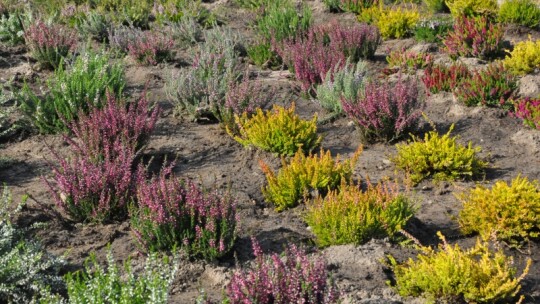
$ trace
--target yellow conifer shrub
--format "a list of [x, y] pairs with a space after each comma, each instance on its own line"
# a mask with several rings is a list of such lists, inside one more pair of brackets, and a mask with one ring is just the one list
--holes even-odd
[[517, 43], [514, 48], [506, 57], [503, 61], [504, 66], [511, 71], [514, 75], [524, 75], [533, 72], [535, 68], [540, 68], [540, 40], [533, 41], [529, 36], [529, 40], [520, 42]]

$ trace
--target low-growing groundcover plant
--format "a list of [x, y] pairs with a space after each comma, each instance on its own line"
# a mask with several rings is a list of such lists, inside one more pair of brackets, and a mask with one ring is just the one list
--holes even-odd
[[358, 95], [357, 100], [347, 100], [342, 96], [342, 106], [344, 111], [358, 126], [363, 140], [368, 142], [379, 141], [391, 142], [401, 137], [416, 128], [422, 113], [424, 102], [418, 98], [418, 88], [415, 80], [404, 80], [400, 77], [397, 83], [391, 84], [386, 82], [382, 83], [372, 82], [368, 83]]
[[488, 59], [501, 54], [503, 47], [503, 41], [504, 29], [503, 25], [497, 23], [492, 21], [486, 17], [459, 17], [454, 21], [453, 30], [449, 32], [443, 42], [444, 46], [443, 50], [453, 59], [460, 57], [477, 57], [483, 59]]
[[540, 69], [540, 40], [533, 41], [529, 36], [529, 40], [525, 41], [519, 42], [515, 45], [513, 50], [509, 53], [503, 61], [504, 67], [511, 71], [514, 75], [524, 75], [532, 72], [536, 69]]
[[458, 179], [471, 179], [482, 175], [488, 164], [487, 162], [479, 158], [477, 154], [482, 151], [480, 147], [474, 147], [470, 141], [466, 147], [457, 142], [458, 138], [450, 136], [454, 126], [453, 124], [448, 132], [441, 137], [436, 131], [431, 131], [426, 133], [423, 140], [413, 136], [411, 142], [404, 144], [396, 144], [397, 155], [393, 160], [397, 167], [407, 172], [410, 176], [412, 182], [416, 184], [426, 178], [431, 177], [436, 180], [445, 180], [452, 181]]
[[490, 250], [488, 244], [478, 239], [476, 245], [468, 250], [463, 250], [457, 245], [448, 244], [442, 234], [437, 232], [442, 241], [438, 251], [430, 247], [420, 247], [421, 251], [416, 260], [411, 259], [400, 265], [393, 257], [389, 256], [390, 265], [395, 275], [395, 288], [401, 296], [423, 297], [430, 303], [436, 303], [442, 301], [453, 303], [488, 303], [511, 302], [517, 295], [521, 288], [521, 282], [529, 271], [531, 260], [529, 259], [526, 267], [520, 276], [516, 278], [516, 270], [513, 266], [513, 258], [504, 255], [502, 251], [494, 252]]
[[523, 123], [528, 126], [534, 129], [540, 129], [540, 98], [535, 99], [529, 98], [525, 98], [514, 101], [514, 113], [513, 115], [519, 118], [523, 119]]
[[349, 160], [339, 161], [339, 154], [335, 159], [331, 156], [330, 151], [321, 150], [318, 155], [311, 155], [306, 156], [302, 151], [298, 151], [289, 161], [282, 157], [282, 167], [277, 174], [265, 163], [261, 160], [259, 163], [268, 183], [262, 190], [265, 199], [275, 205], [276, 211], [280, 211], [297, 206], [305, 198], [309, 199], [308, 195], [315, 196], [313, 192], [323, 195], [329, 191], [337, 188], [342, 182], [349, 183], [355, 166], [362, 149], [360, 146], [353, 156]]
[[69, 122], [76, 120], [79, 113], [87, 113], [94, 107], [101, 108], [104, 103], [106, 91], [115, 96], [120, 96], [126, 83], [125, 77], [124, 66], [120, 63], [113, 64], [109, 63], [110, 57], [105, 53], [95, 53], [89, 52], [78, 56], [72, 64], [65, 68], [61, 66], [47, 82], [48, 91], [40, 98], [25, 84], [22, 90], [16, 95], [22, 111], [27, 115], [32, 123], [38, 128], [41, 133], [54, 133], [67, 131]]
[[394, 186], [387, 183], [382, 183], [375, 185], [369, 183], [367, 188], [364, 192], [358, 185], [342, 183], [338, 190], [330, 191], [324, 198], [319, 197], [312, 201], [307, 203], [307, 213], [305, 219], [316, 237], [317, 245], [321, 247], [352, 243], [358, 245], [362, 244], [373, 238], [393, 237], [407, 222], [415, 214], [415, 209], [411, 201], [397, 191]]
[[340, 293], [328, 274], [326, 261], [321, 256], [311, 260], [304, 251], [293, 244], [289, 245], [282, 257], [277, 254], [264, 255], [258, 243], [253, 237], [252, 241], [255, 261], [251, 269], [235, 271], [226, 289], [226, 298], [224, 302], [233, 304], [252, 303], [264, 303], [285, 304], [294, 303], [321, 304], [340, 303]]
[[466, 78], [455, 87], [454, 95], [457, 100], [468, 106], [477, 106], [498, 107], [508, 109], [513, 106], [511, 101], [516, 94], [518, 87], [517, 78], [513, 75], [499, 62], [495, 62], [483, 69], [474, 71], [471, 77]]
[[12, 209], [12, 198], [7, 187], [4, 186], [0, 191], [0, 298], [3, 303], [30, 303], [47, 296], [49, 292], [57, 292], [63, 289], [64, 285], [62, 279], [59, 275], [61, 268], [65, 266], [66, 262], [62, 259], [47, 253], [38, 242], [24, 238], [24, 234], [26, 229], [13, 225], [12, 221], [23, 205], [24, 201]]
[[72, 156], [66, 159], [53, 150], [56, 164], [50, 164], [53, 172], [53, 183], [44, 178], [58, 208], [75, 221], [86, 221], [105, 222], [117, 219], [124, 219], [127, 214], [127, 206], [134, 194], [135, 169], [139, 151], [145, 144], [156, 123], [158, 117], [159, 109], [150, 110], [144, 97], [136, 104], [132, 104], [128, 106], [109, 97], [108, 105], [102, 109], [95, 109], [89, 116], [81, 115], [80, 121], [71, 125], [71, 130], [76, 138], [65, 138], [70, 145]]
[[48, 24], [39, 20], [37, 20], [28, 26], [25, 30], [24, 36], [26, 43], [30, 50], [31, 56], [44, 66], [55, 69], [59, 67], [65, 58], [73, 52], [77, 45], [77, 36], [75, 32], [63, 26], [55, 24]]
[[449, 66], [441, 64], [436, 64], [429, 66], [424, 70], [424, 74], [422, 77], [422, 81], [426, 89], [426, 93], [436, 94], [440, 92], [452, 92], [463, 80], [471, 78], [471, 73], [467, 66], [462, 63], [457, 62], [452, 64]]
[[143, 176], [139, 177], [135, 201], [130, 208], [131, 225], [137, 239], [144, 249], [150, 251], [163, 250], [167, 251], [180, 248], [186, 251], [190, 256], [200, 257], [211, 260], [227, 254], [234, 244], [236, 238], [238, 217], [237, 216], [235, 199], [228, 193], [221, 193], [217, 190], [205, 191], [191, 181], [182, 181], [171, 174], [172, 167], [168, 166], [146, 183]]
[[245, 113], [241, 116], [235, 115], [235, 121], [238, 126], [237, 130], [239, 134], [235, 136], [230, 132], [234, 139], [244, 146], [251, 146], [280, 155], [290, 156], [300, 150], [304, 153], [309, 153], [319, 146], [322, 139], [317, 133], [317, 115], [314, 116], [312, 120], [302, 120], [295, 112], [295, 106], [293, 102], [288, 109], [275, 105], [272, 110], [264, 111], [259, 108], [253, 116], [249, 117], [248, 113]]
[[479, 186], [467, 192], [456, 195], [462, 203], [463, 207], [459, 214], [458, 220], [461, 230], [464, 234], [477, 233], [485, 240], [494, 237], [498, 240], [505, 241], [518, 246], [520, 242], [538, 238], [540, 234], [540, 187], [538, 181], [530, 181], [525, 177], [518, 176], [509, 184], [503, 181], [496, 182], [491, 189]]
[[167, 304], [171, 286], [179, 267], [179, 263], [175, 258], [171, 259], [167, 257], [160, 258], [157, 254], [150, 254], [146, 259], [143, 271], [137, 276], [131, 268], [131, 261], [127, 260], [122, 268], [119, 267], [109, 249], [106, 268], [97, 263], [96, 255], [92, 253], [85, 263], [85, 269], [72, 273], [68, 273], [65, 277], [68, 297], [67, 301], [57, 296], [42, 302], [48, 304], [71, 303], [104, 303], [135, 304]]
[[540, 7], [538, 6], [538, 2], [531, 0], [507, 0], [502, 3], [499, 10], [498, 15], [498, 21], [505, 23], [512, 23], [522, 25], [527, 27], [536, 28], [540, 27]]

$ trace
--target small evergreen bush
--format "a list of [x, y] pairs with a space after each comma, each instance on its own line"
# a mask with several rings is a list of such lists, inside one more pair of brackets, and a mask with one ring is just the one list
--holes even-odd
[[29, 25], [32, 19], [32, 14], [28, 11], [19, 12], [15, 11], [6, 15], [0, 13], [0, 42], [10, 45], [16, 45], [25, 43], [24, 31], [24, 27]]
[[448, 11], [448, 8], [445, 2], [445, 0], [423, 0], [423, 1], [428, 8], [432, 13], [440, 13]]
[[536, 69], [540, 69], [540, 40], [534, 40], [530, 39], [526, 41], [519, 42], [515, 45], [513, 50], [509, 53], [503, 61], [504, 66], [514, 74], [517, 75], [524, 75], [532, 72]]
[[497, 0], [444, 0], [454, 18], [466, 16], [466, 17], [483, 16], [493, 16], [497, 14], [498, 7]]
[[462, 82], [467, 79], [471, 78], [472, 75], [467, 66], [461, 63], [454, 63], [449, 66], [438, 64], [431, 65], [426, 68], [422, 77], [422, 82], [423, 82], [428, 94], [431, 93], [435, 94], [441, 92], [451, 92]]
[[290, 156], [299, 150], [308, 153], [319, 146], [322, 139], [317, 133], [317, 116], [315, 115], [313, 119], [309, 121], [301, 119], [295, 112], [294, 102], [289, 109], [274, 105], [272, 110], [264, 112], [259, 108], [252, 117], [247, 113], [242, 114], [242, 116], [235, 115], [235, 120], [238, 127], [239, 135], [235, 136], [232, 134], [235, 140], [245, 146], [254, 146], [260, 149], [281, 155]]
[[330, 151], [320, 151], [319, 155], [311, 155], [305, 156], [302, 151], [298, 151], [288, 162], [282, 157], [282, 167], [277, 174], [270, 169], [268, 165], [260, 160], [260, 165], [267, 179], [268, 185], [263, 188], [263, 194], [266, 200], [274, 204], [278, 212], [296, 206], [313, 191], [324, 193], [337, 188], [341, 182], [349, 182], [358, 158], [361, 152], [360, 147], [355, 153], [352, 158], [339, 162], [339, 154], [337, 159], [332, 158]]
[[108, 42], [108, 31], [112, 24], [112, 17], [108, 14], [103, 13], [95, 10], [91, 10], [78, 17], [76, 24], [77, 29], [82, 36], [87, 38], [91, 38], [99, 42]]
[[432, 64], [433, 60], [432, 55], [425, 53], [417, 53], [413, 51], [407, 50], [404, 47], [403, 49], [390, 52], [386, 58], [389, 68], [395, 68], [403, 72], [412, 73], [414, 74], [418, 69], [424, 69]]
[[406, 144], [396, 144], [397, 155], [393, 160], [397, 167], [404, 170], [409, 174], [413, 183], [418, 183], [426, 178], [431, 177], [437, 180], [452, 180], [464, 178], [473, 178], [477, 177], [483, 173], [488, 164], [477, 156], [477, 153], [481, 152], [481, 147], [474, 147], [470, 141], [467, 146], [459, 144], [456, 137], [451, 137], [450, 134], [454, 126], [453, 124], [449, 131], [441, 137], [436, 131], [431, 131], [425, 134], [423, 141], [413, 136], [412, 141]]
[[339, 12], [343, 11], [356, 13], [356, 14], [360, 13], [363, 9], [368, 8], [372, 6], [377, 4], [378, 0], [322, 0], [328, 9], [332, 12]]
[[461, 231], [465, 234], [475, 233], [479, 233], [482, 238], [487, 240], [494, 236], [496, 239], [506, 241], [512, 244], [518, 244], [524, 240], [537, 239], [540, 235], [540, 187], [537, 181], [530, 181], [525, 177], [518, 177], [511, 181], [510, 185], [503, 181], [496, 182], [490, 190], [480, 186], [457, 196], [463, 205], [463, 209], [460, 211], [458, 219]]
[[32, 57], [45, 67], [49, 67], [55, 69], [59, 67], [66, 57], [74, 51], [77, 45], [77, 36], [75, 32], [63, 26], [54, 24], [46, 24], [45, 22], [37, 20], [26, 28], [24, 35], [26, 44], [29, 48]]
[[483, 59], [494, 57], [500, 54], [503, 46], [504, 27], [500, 24], [496, 23], [485, 17], [459, 17], [454, 21], [453, 30], [449, 32], [446, 38], [443, 42], [444, 46], [443, 51], [447, 53], [452, 59], [457, 59], [459, 56], [464, 57], [477, 57]]
[[453, 23], [451, 19], [445, 18], [433, 18], [435, 19], [420, 20], [417, 24], [414, 30], [414, 36], [417, 41], [421, 41], [433, 43], [439, 43], [445, 38], [448, 33], [452, 28]]
[[404, 196], [398, 193], [395, 187], [384, 183], [376, 185], [368, 184], [367, 190], [363, 191], [359, 186], [343, 183], [338, 190], [330, 191], [325, 198], [319, 197], [307, 204], [306, 221], [317, 238], [317, 244], [322, 247], [352, 243], [358, 245], [362, 244], [373, 238], [393, 237], [407, 222], [415, 214], [415, 209], [410, 201]]
[[512, 23], [517, 24], [528, 27], [534, 28], [538, 28], [540, 25], [540, 7], [538, 6], [538, 2], [531, 0], [505, 0], [501, 5], [498, 14], [498, 21], [505, 23]]
[[395, 287], [401, 296], [422, 296], [430, 303], [441, 301], [456, 303], [464, 302], [469, 303], [488, 303], [511, 302], [521, 289], [521, 282], [528, 272], [531, 261], [530, 259], [521, 276], [517, 277], [512, 258], [504, 255], [502, 251], [496, 252], [490, 250], [487, 243], [478, 241], [475, 246], [468, 250], [461, 249], [457, 244], [453, 246], [447, 243], [439, 231], [439, 236], [443, 242], [438, 251], [428, 247], [421, 247], [422, 253], [418, 255], [417, 260], [410, 259], [403, 264], [398, 265], [394, 258], [389, 256], [390, 263], [396, 278]]
[[129, 55], [136, 59], [139, 64], [146, 65], [156, 65], [156, 64], [173, 58], [172, 49], [174, 45], [174, 41], [163, 33], [155, 31], [146, 31], [141, 35], [136, 36], [136, 39], [129, 41], [127, 46]]
[[523, 119], [524, 124], [534, 129], [540, 130], [540, 99], [524, 98], [514, 101], [514, 115], [519, 118]]
[[269, 1], [262, 7], [264, 8], [263, 12], [257, 20], [255, 27], [257, 34], [263, 38], [268, 42], [272, 41], [281, 42], [287, 39], [296, 37], [301, 33], [307, 31], [310, 27], [313, 21], [312, 15], [311, 11], [307, 5], [302, 5], [299, 11], [293, 2], [289, 0], [280, 0], [278, 1]]
[[420, 14], [416, 6], [403, 7], [399, 6], [391, 7], [385, 7], [382, 5], [374, 6], [363, 11], [358, 17], [359, 21], [363, 22], [372, 23], [378, 27], [382, 37], [386, 39], [393, 38], [403, 38], [411, 35], [417, 23], [420, 19]]

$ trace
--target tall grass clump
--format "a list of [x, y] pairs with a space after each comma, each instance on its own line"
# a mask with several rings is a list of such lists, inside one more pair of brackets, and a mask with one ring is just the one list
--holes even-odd
[[393, 237], [407, 222], [415, 214], [415, 209], [410, 201], [389, 184], [384, 183], [376, 185], [368, 184], [368, 188], [364, 192], [358, 185], [342, 183], [339, 190], [330, 191], [325, 198], [319, 197], [307, 204], [306, 221], [315, 235], [317, 244], [322, 247], [351, 243], [358, 245], [362, 244], [373, 238]]
[[499, 10], [498, 15], [498, 21], [505, 23], [513, 23], [532, 28], [538, 28], [540, 25], [540, 7], [538, 6], [538, 2], [531, 0], [507, 0], [502, 3]]
[[126, 83], [125, 78], [124, 66], [120, 63], [113, 64], [109, 63], [110, 57], [105, 53], [93, 53], [89, 52], [78, 56], [72, 64], [66, 67], [61, 66], [47, 82], [48, 91], [41, 98], [32, 92], [28, 85], [24, 85], [22, 90], [17, 96], [21, 108], [35, 126], [43, 133], [54, 133], [68, 130], [68, 123], [75, 120], [80, 112], [87, 113], [94, 107], [101, 107], [104, 103], [106, 90], [116, 96], [120, 95]]
[[340, 303], [340, 293], [328, 274], [326, 262], [322, 257], [318, 257], [314, 260], [310, 259], [304, 251], [294, 245], [289, 245], [282, 258], [277, 254], [265, 255], [256, 240], [252, 238], [253, 249], [255, 256], [255, 262], [251, 269], [235, 271], [226, 289], [226, 303], [274, 303], [278, 304], [297, 303], [310, 303], [319, 304]]
[[394, 258], [389, 256], [390, 264], [395, 276], [395, 288], [401, 296], [424, 297], [429, 304], [441, 301], [456, 303], [492, 303], [521, 301], [524, 299], [515, 299], [521, 288], [521, 283], [528, 272], [532, 260], [529, 259], [523, 273], [517, 278], [512, 257], [507, 256], [501, 251], [494, 252], [489, 247], [488, 243], [477, 240], [476, 245], [468, 250], [464, 250], [457, 245], [448, 244], [442, 234], [437, 232], [442, 241], [438, 251], [430, 247], [421, 247], [421, 251], [416, 260], [410, 259], [402, 264], [398, 264]]
[[29, 48], [32, 57], [45, 67], [56, 69], [60, 66], [64, 59], [70, 55], [75, 49], [77, 45], [77, 36], [75, 32], [63, 26], [55, 24], [48, 24], [39, 20], [37, 20], [28, 26], [24, 33], [26, 44]]
[[192, 182], [179, 180], [171, 174], [172, 167], [168, 167], [147, 182], [143, 180], [138, 182], [135, 202], [130, 209], [131, 225], [137, 240], [144, 249], [150, 251], [162, 250], [183, 249], [191, 256], [200, 257], [211, 260], [227, 254], [234, 244], [236, 238], [238, 218], [236, 212], [236, 204], [233, 198], [227, 193], [221, 193], [217, 190], [211, 191], [205, 191]]
[[388, 142], [396, 140], [414, 130], [417, 126], [424, 106], [424, 102], [418, 98], [418, 88], [416, 82], [411, 80], [403, 80], [401, 77], [396, 83], [392, 84], [385, 82], [381, 83], [373, 82], [367, 83], [355, 100], [348, 100], [342, 97], [342, 104], [344, 112], [356, 123], [361, 133], [362, 139], [369, 142], [378, 141], [384, 141]]
[[107, 106], [102, 109], [96, 109], [87, 116], [81, 113], [79, 122], [71, 124], [71, 132], [77, 136], [73, 139], [65, 137], [73, 152], [71, 158], [65, 158], [52, 150], [56, 163], [51, 165], [53, 173], [52, 182], [43, 178], [58, 208], [72, 220], [79, 222], [105, 222], [124, 219], [127, 215], [127, 206], [134, 194], [135, 168], [139, 150], [148, 139], [158, 117], [158, 108], [150, 111], [144, 98], [137, 104], [125, 105], [110, 97]]
[[[0, 298], [5, 303], [30, 303], [33, 301], [38, 301], [47, 296], [51, 292], [58, 292], [64, 288], [64, 284], [59, 274], [61, 269], [66, 265], [65, 261], [46, 252], [38, 242], [25, 238], [25, 233], [28, 228], [21, 228], [13, 224], [14, 217], [21, 211], [24, 201], [14, 207], [11, 194], [5, 185], [0, 191]], [[35, 227], [36, 223], [32, 226]]]

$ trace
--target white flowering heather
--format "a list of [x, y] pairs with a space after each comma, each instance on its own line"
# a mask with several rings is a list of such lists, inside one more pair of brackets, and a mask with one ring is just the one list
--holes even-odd
[[64, 261], [45, 252], [37, 242], [28, 240], [23, 237], [24, 229], [19, 228], [12, 225], [11, 218], [21, 209], [22, 203], [13, 211], [9, 211], [12, 200], [7, 188], [0, 190], [0, 298], [3, 303], [29, 303], [34, 299], [38, 299], [48, 294], [47, 289], [51, 291], [57, 291], [63, 287], [62, 278], [58, 275], [61, 267], [65, 265]]
[[331, 70], [327, 72], [322, 84], [318, 85], [316, 89], [317, 95], [317, 99], [323, 108], [333, 113], [339, 114], [343, 112], [341, 102], [341, 96], [348, 100], [354, 100], [356, 99], [366, 80], [367, 68], [364, 60], [352, 65], [348, 60], [345, 65], [338, 64]]

